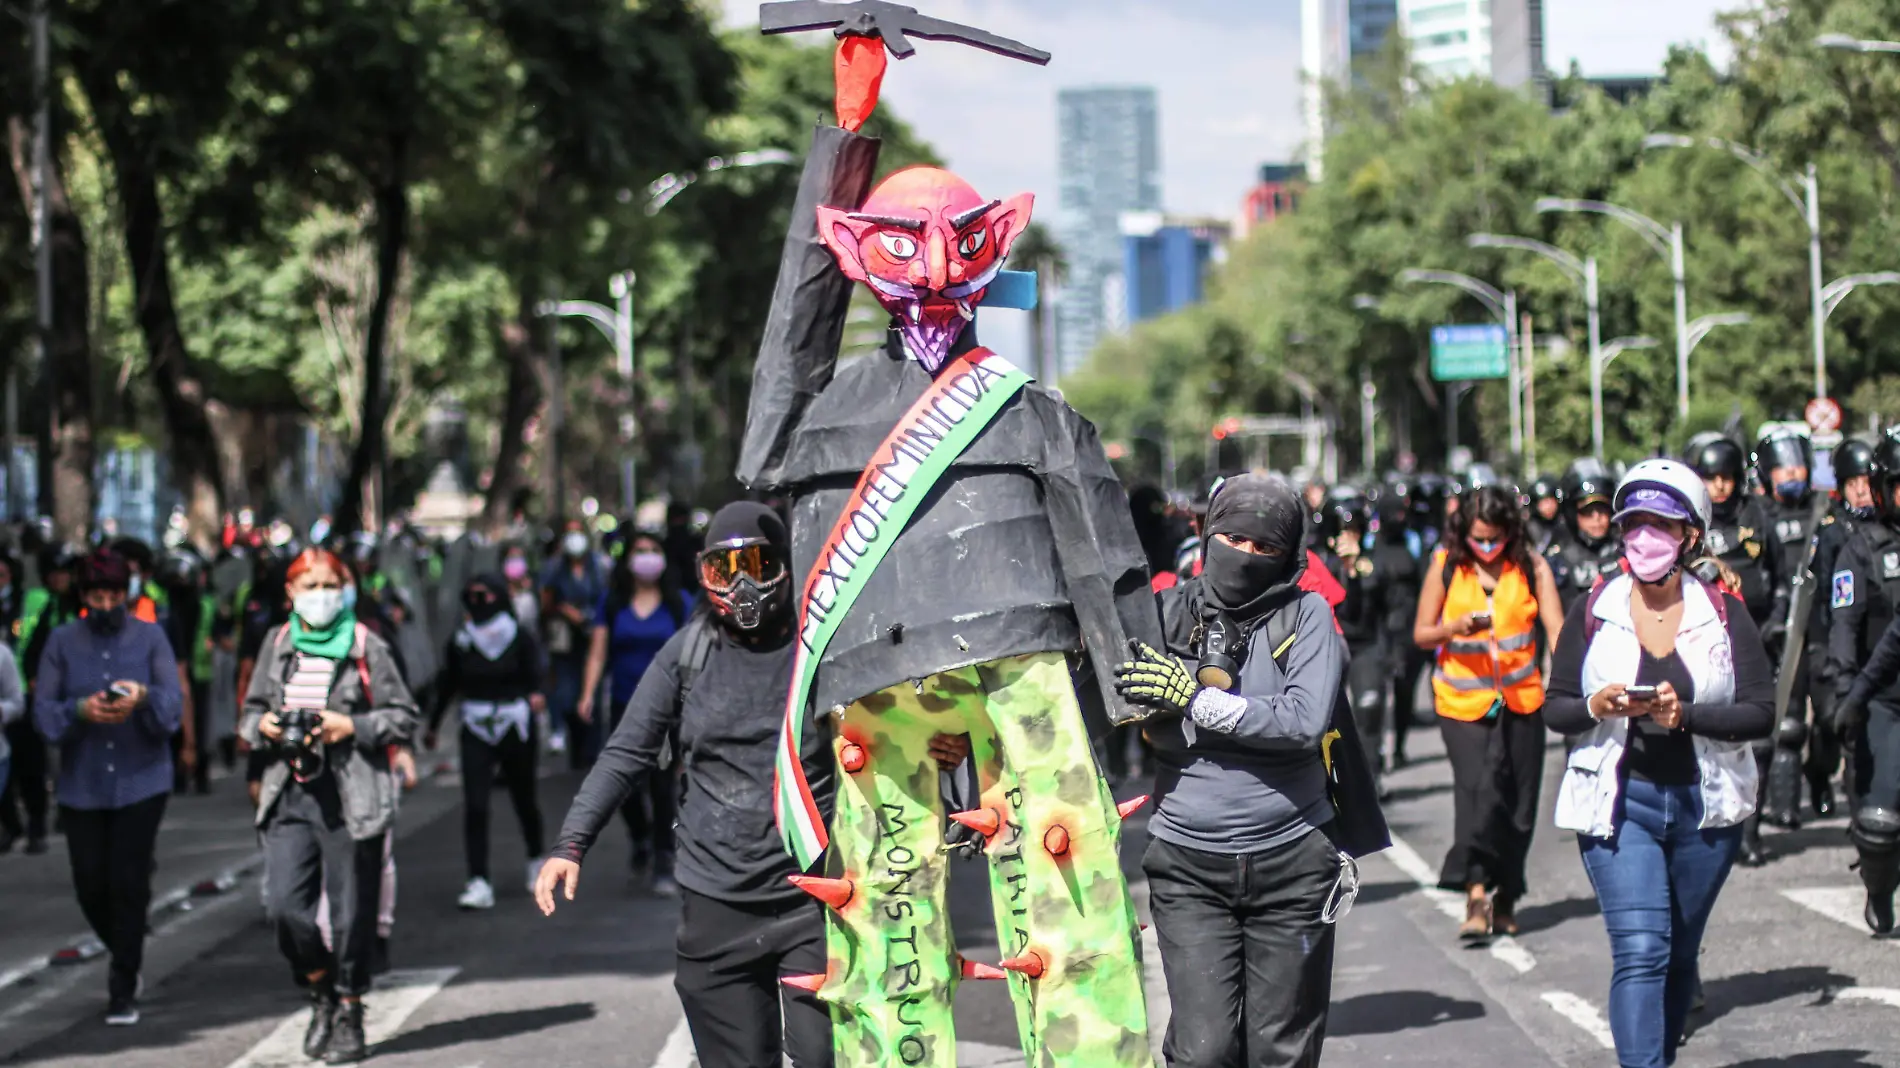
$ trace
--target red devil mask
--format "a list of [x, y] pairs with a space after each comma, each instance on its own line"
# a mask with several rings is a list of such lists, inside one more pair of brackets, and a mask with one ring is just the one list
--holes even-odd
[[867, 284], [896, 321], [908, 352], [932, 375], [942, 366], [991, 282], [1002, 268], [1011, 247], [1030, 219], [1034, 197], [1025, 193], [1005, 201], [983, 200], [967, 182], [939, 168], [915, 167], [892, 174], [875, 189], [860, 210], [853, 212], [822, 206], [818, 208], [819, 235], [850, 279]]

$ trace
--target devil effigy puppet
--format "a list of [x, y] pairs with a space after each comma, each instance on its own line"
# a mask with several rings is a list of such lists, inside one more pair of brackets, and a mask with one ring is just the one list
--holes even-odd
[[[1032, 213], [1030, 194], [990, 200], [955, 175], [929, 166], [900, 170], [872, 188], [879, 143], [857, 132], [874, 107], [887, 56], [914, 52], [907, 35], [956, 41], [1040, 64], [1047, 54], [890, 3], [798, 0], [761, 6], [764, 31], [831, 29], [837, 33], [838, 125], [817, 128], [800, 185], [754, 382], [738, 475], [750, 488], [790, 498], [799, 630], [778, 764], [777, 815], [787, 846], [809, 874], [794, 880], [828, 905], [828, 971], [789, 979], [830, 1005], [840, 1066], [955, 1065], [952, 1000], [962, 978], [1008, 979], [1027, 1064], [1103, 1067], [1150, 1065], [1137, 920], [1118, 861], [1120, 822], [1140, 800], [1118, 807], [1094, 762], [1083, 697], [1120, 723], [1144, 716], [1115, 694], [1112, 668], [1131, 637], [1159, 646], [1160, 623], [1124, 492], [1089, 423], [1009, 361], [976, 343], [975, 319], [982, 304], [1031, 307], [1034, 277], [1003, 270]], [[984, 836], [1002, 959], [996, 967], [956, 956], [946, 903], [945, 809], [931, 739], [968, 733], [981, 802], [948, 815]], [[800, 738], [812, 716], [830, 717], [839, 786], [829, 829], [799, 766]], [[838, 350], [853, 284], [867, 285], [892, 318], [882, 352], [839, 365]]]

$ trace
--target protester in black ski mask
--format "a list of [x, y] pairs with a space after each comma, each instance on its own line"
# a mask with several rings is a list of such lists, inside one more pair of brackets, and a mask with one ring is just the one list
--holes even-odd
[[[1262, 1064], [1317, 1063], [1331, 983], [1334, 927], [1348, 876], [1330, 835], [1337, 829], [1321, 748], [1342, 683], [1346, 654], [1325, 598], [1297, 586], [1307, 560], [1303, 542], [1308, 513], [1292, 486], [1276, 476], [1245, 475], [1222, 483], [1209, 505], [1204, 573], [1161, 595], [1168, 652], [1134, 643], [1133, 656], [1117, 668], [1117, 687], [1129, 701], [1178, 714], [1148, 722], [1158, 762], [1150, 844], [1143, 860], [1164, 968], [1175, 1008], [1165, 1050], [1169, 1062], [1238, 1063], [1243, 1049]], [[1282, 610], [1292, 634], [1277, 651], [1269, 634]], [[1219, 633], [1227, 657], [1217, 674], [1210, 649]], [[1248, 1011], [1240, 1017], [1230, 1010], [1241, 998], [1244, 973]]]
[[1277, 475], [1242, 475], [1222, 483], [1209, 505], [1202, 584], [1204, 594], [1203, 615], [1218, 611], [1229, 614], [1245, 625], [1300, 594], [1297, 585], [1307, 558], [1302, 546], [1307, 521], [1305, 508], [1290, 485]]

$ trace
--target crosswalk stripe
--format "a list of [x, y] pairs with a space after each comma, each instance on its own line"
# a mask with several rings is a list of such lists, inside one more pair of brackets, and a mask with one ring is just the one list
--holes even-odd
[[[378, 980], [372, 994], [365, 998], [365, 1035], [372, 1047], [393, 1037], [408, 1018], [460, 972], [457, 967], [392, 971]], [[228, 1068], [305, 1068], [310, 1063], [302, 1052], [303, 1033], [308, 1020], [308, 1011], [299, 1011], [286, 1018], [263, 1040], [231, 1064]]]
[[1833, 991], [1833, 996], [1838, 999], [1875, 1001], [1896, 1008], [1900, 1008], [1900, 989], [1876, 987], [1848, 987]]
[[1614, 1049], [1614, 1038], [1608, 1023], [1594, 1005], [1585, 999], [1568, 991], [1554, 990], [1542, 994], [1542, 1000], [1562, 1016], [1588, 1033], [1605, 1049]]
[[[1419, 854], [1394, 833], [1389, 848], [1380, 853], [1404, 874], [1417, 883], [1422, 894], [1450, 919], [1462, 921], [1465, 915], [1463, 896], [1439, 887], [1437, 874]], [[1492, 957], [1521, 974], [1532, 972], [1536, 963], [1534, 956], [1513, 938], [1506, 936], [1496, 936], [1489, 942], [1488, 951]]]
[[1783, 896], [1813, 911], [1864, 933], [1869, 933], [1863, 917], [1865, 892], [1859, 887], [1812, 887], [1781, 890]]
[[653, 1068], [698, 1068], [695, 1051], [687, 1021], [683, 1016], [669, 1034], [661, 1050], [653, 1064]]

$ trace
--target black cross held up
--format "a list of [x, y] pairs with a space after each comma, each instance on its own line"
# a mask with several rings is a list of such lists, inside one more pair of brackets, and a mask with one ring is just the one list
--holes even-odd
[[838, 36], [855, 35], [880, 39], [897, 59], [907, 58], [916, 51], [906, 35], [962, 43], [1004, 56], [1046, 66], [1051, 53], [975, 28], [920, 14], [917, 9], [883, 0], [854, 0], [844, 3], [821, 0], [783, 0], [760, 5], [760, 32], [774, 34], [830, 29]]

